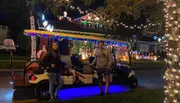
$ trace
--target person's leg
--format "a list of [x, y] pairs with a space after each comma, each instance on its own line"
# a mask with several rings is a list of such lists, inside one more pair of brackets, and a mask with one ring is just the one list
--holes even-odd
[[58, 97], [58, 93], [62, 87], [63, 85], [63, 79], [62, 79], [60, 74], [58, 74], [60, 73], [56, 74], [56, 78], [58, 86], [57, 87], [55, 92], [55, 96]]
[[52, 100], [53, 98], [54, 100], [54, 87], [56, 79], [56, 74], [54, 73], [48, 73], [49, 81], [49, 92]]
[[108, 94], [108, 92], [110, 84], [110, 72], [108, 71], [107, 70], [104, 74], [106, 81], [106, 94]]
[[101, 93], [99, 94], [102, 95], [104, 94], [103, 86], [103, 82], [102, 78], [103, 80], [102, 70], [101, 69], [97, 69], [98, 80]]

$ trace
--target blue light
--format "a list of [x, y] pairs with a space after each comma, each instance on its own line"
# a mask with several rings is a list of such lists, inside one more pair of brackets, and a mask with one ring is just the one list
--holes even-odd
[[77, 40], [77, 38], [72, 38], [72, 40]]
[[43, 13], [42, 16], [42, 20], [45, 20], [45, 17]]
[[162, 36], [162, 40], [165, 40], [167, 38], [164, 36]]
[[[69, 100], [78, 98], [82, 98], [92, 96], [98, 95], [100, 92], [99, 86], [88, 86], [88, 87], [72, 88], [63, 89], [59, 91], [58, 96], [61, 100]], [[120, 93], [129, 91], [129, 88], [127, 86], [117, 85], [111, 85], [109, 89], [109, 93]]]
[[0, 102], [3, 103], [11, 103], [12, 102], [13, 94], [14, 94], [14, 90], [13, 89], [5, 88], [1, 88], [0, 91], [1, 91], [0, 94], [1, 95], [0, 98]]
[[36, 36], [36, 34], [35, 33], [31, 33], [30, 36]]
[[46, 34], [41, 35], [45, 38], [48, 38], [48, 35]]
[[72, 38], [69, 38], [69, 40], [72, 40]]
[[156, 40], [157, 40], [157, 36], [153, 36], [153, 39]]

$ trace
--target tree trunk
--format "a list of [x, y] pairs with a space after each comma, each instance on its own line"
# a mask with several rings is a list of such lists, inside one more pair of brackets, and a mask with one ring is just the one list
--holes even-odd
[[164, 103], [180, 103], [180, 97], [179, 99], [180, 91], [180, 78], [179, 80], [180, 72], [180, 56], [179, 52], [180, 52], [179, 46], [179, 42], [180, 38], [179, 33], [180, 28], [179, 27], [180, 24], [179, 19], [180, 11], [179, 7], [180, 5], [180, 1], [178, 0], [167, 0], [163, 3], [165, 4], [165, 8], [164, 10], [166, 14], [165, 16], [166, 20], [166, 34], [165, 34], [167, 38], [166, 43], [167, 61], [167, 67], [164, 78], [166, 79], [165, 94], [165, 98]]

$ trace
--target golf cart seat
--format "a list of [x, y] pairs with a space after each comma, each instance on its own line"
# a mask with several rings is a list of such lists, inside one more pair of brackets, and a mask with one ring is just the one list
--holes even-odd
[[71, 58], [72, 68], [78, 71], [79, 70], [83, 67], [83, 64], [77, 56], [71, 56]]
[[68, 70], [62, 70], [64, 71], [60, 74], [63, 76], [72, 76], [73, 74]]
[[93, 71], [91, 67], [87, 64], [87, 66], [85, 63], [81, 71], [77, 71], [79, 79], [80, 80], [84, 83], [87, 84], [91, 84], [93, 81]]
[[92, 83], [93, 77], [93, 73], [92, 68], [89, 68], [91, 67], [87, 64], [82, 63], [80, 59], [78, 57], [74, 56], [71, 57], [71, 62], [76, 71], [77, 71], [79, 79], [80, 80], [84, 83], [87, 84]]
[[61, 76], [63, 79], [65, 85], [69, 85], [73, 84], [74, 80], [72, 72], [71, 72], [68, 70], [64, 70], [61, 74]]

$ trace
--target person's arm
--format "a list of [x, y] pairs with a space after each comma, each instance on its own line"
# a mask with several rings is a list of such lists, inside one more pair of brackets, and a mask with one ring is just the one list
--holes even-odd
[[90, 65], [92, 66], [95, 65], [96, 61], [97, 61], [96, 54], [97, 50], [96, 50], [94, 55], [94, 59]]
[[93, 61], [90, 65], [92, 65], [93, 66], [96, 62], [97, 60], [96, 55]]
[[112, 56], [110, 50], [107, 51], [107, 52], [109, 63], [108, 64], [108, 68], [106, 69], [111, 69], [112, 67], [111, 68], [113, 61]]

